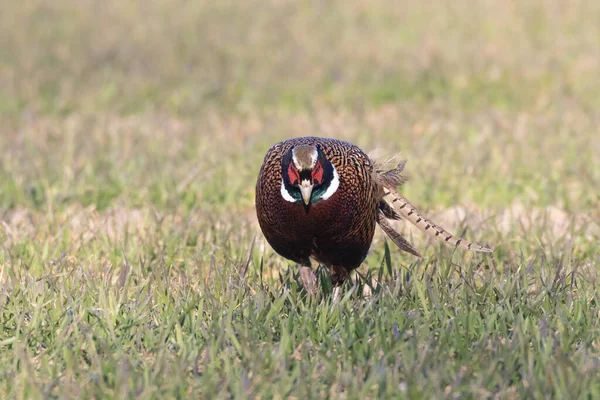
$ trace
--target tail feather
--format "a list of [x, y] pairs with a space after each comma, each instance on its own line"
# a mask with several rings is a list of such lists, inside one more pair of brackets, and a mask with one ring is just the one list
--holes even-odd
[[397, 232], [393, 228], [389, 223], [384, 212], [380, 209], [378, 212], [378, 221], [379, 225], [382, 229], [387, 235], [396, 245], [400, 249], [414, 255], [418, 257], [422, 257], [420, 253], [403, 237]]
[[396, 210], [407, 220], [430, 236], [444, 242], [453, 247], [458, 247], [465, 250], [489, 253], [493, 251], [492, 249], [464, 240], [453, 235], [440, 226], [436, 224], [431, 220], [425, 216], [413, 205], [404, 197], [395, 190], [389, 187], [385, 187], [388, 191], [386, 195], [391, 194], [394, 198], [392, 201]]
[[379, 211], [382, 213], [385, 218], [395, 220], [401, 220], [402, 218], [400, 214], [386, 201], [382, 199], [379, 203]]
[[377, 179], [384, 187], [391, 187], [395, 188], [407, 182], [408, 181], [408, 177], [402, 174], [403, 171], [406, 164], [406, 160], [401, 160], [395, 168], [384, 171], [387, 167], [387, 165], [391, 162], [391, 158], [390, 160], [377, 161], [375, 165], [375, 171]]
[[[493, 251], [492, 249], [464, 240], [453, 235], [440, 226], [436, 224], [424, 215], [404, 197], [397, 192], [396, 188], [407, 181], [407, 177], [402, 174], [406, 161], [400, 161], [395, 168], [386, 170], [393, 158], [386, 160], [375, 161], [375, 178], [378, 183], [378, 191], [380, 198], [378, 217], [378, 223], [384, 231], [399, 248], [420, 257], [420, 255], [401, 235], [392, 228], [387, 219], [397, 220], [403, 217], [428, 235], [446, 243], [451, 246], [460, 248], [466, 250], [489, 253]], [[389, 204], [384, 198], [389, 195], [393, 196], [393, 200]]]

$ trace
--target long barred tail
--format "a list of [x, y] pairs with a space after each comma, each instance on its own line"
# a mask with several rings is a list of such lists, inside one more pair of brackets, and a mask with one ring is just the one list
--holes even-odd
[[429, 235], [451, 246], [460, 248], [466, 250], [489, 253], [493, 251], [492, 249], [458, 238], [436, 224], [426, 217], [404, 197], [395, 190], [386, 186], [386, 197], [389, 193], [394, 197], [392, 201], [393, 208], [403, 216], [407, 220]]
[[396, 231], [394, 229], [387, 220], [387, 216], [384, 211], [380, 209], [378, 212], [377, 220], [381, 228], [396, 245], [400, 249], [414, 255], [418, 257], [422, 257], [420, 253], [403, 237]]

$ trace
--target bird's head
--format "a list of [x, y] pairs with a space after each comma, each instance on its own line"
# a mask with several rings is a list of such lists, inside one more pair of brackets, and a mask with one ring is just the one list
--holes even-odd
[[334, 166], [327, 158], [321, 149], [318, 145], [296, 145], [289, 149], [282, 159], [282, 178], [281, 193], [283, 198], [287, 201], [294, 203], [303, 203], [307, 208], [312, 204], [320, 201], [329, 199], [336, 191], [339, 185], [339, 176]]

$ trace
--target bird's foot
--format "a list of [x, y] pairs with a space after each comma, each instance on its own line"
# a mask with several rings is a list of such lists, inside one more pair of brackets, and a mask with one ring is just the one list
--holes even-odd
[[316, 296], [318, 292], [317, 284], [317, 280], [316, 276], [314, 272], [311, 267], [305, 266], [300, 266], [299, 273], [302, 284], [307, 293], [312, 296]]
[[341, 286], [337, 286], [333, 288], [332, 293], [332, 306], [335, 305], [336, 305], [340, 302], [342, 294], [342, 288]]

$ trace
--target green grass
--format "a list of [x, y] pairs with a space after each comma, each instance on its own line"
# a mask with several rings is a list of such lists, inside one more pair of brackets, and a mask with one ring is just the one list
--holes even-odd
[[[600, 394], [600, 317], [598, 286], [600, 267], [600, 137], [599, 125], [600, 7], [594, 2], [555, 2], [499, 3], [461, 0], [449, 3], [331, 2], [187, 2], [156, 0], [140, 2], [35, 1], [4, 6], [0, 15], [0, 279], [0, 398], [597, 398]], [[346, 139], [364, 148], [403, 153], [411, 179], [401, 192], [453, 232], [496, 249], [491, 257], [451, 250], [402, 225], [398, 226], [424, 255], [422, 261], [399, 252], [378, 233], [366, 261], [337, 304], [327, 292], [315, 299], [305, 299], [297, 284], [295, 267], [275, 254], [265, 242], [254, 217], [254, 183], [265, 152], [274, 142], [303, 134]]]

